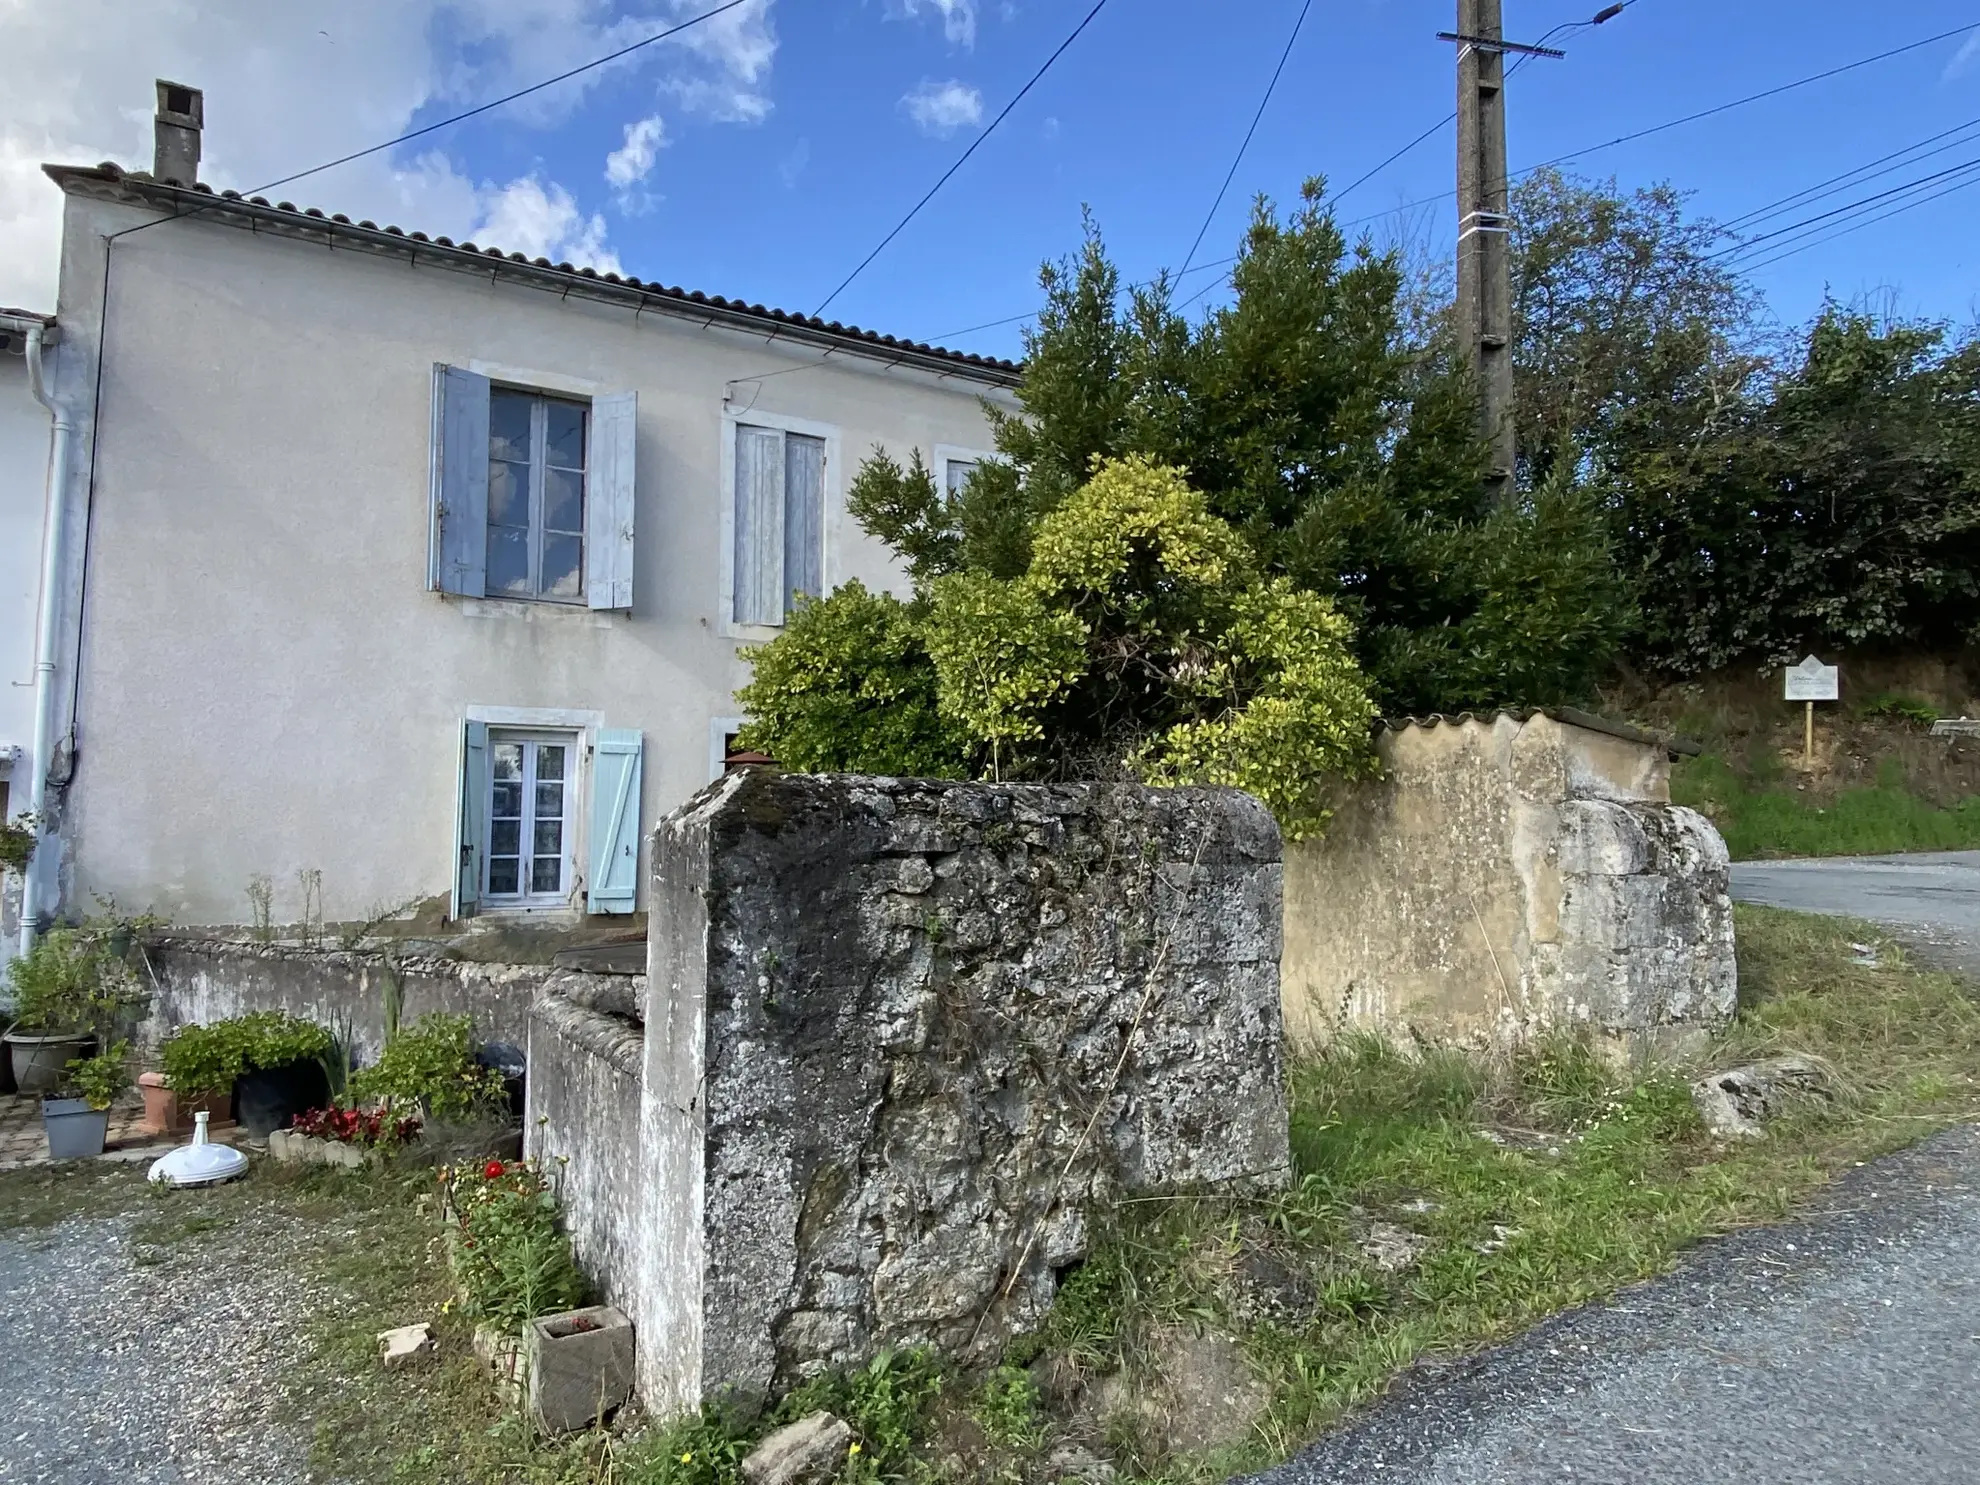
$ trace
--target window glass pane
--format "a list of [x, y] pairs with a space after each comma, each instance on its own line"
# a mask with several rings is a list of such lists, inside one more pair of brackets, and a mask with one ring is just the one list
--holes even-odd
[[515, 819], [496, 818], [491, 823], [491, 841], [490, 850], [493, 855], [513, 855], [518, 853], [520, 848], [520, 822]]
[[821, 438], [792, 434], [786, 437], [786, 465], [784, 531], [783, 611], [788, 614], [794, 606], [796, 595], [821, 596], [823, 591], [823, 468], [825, 443]]
[[539, 782], [537, 786], [535, 815], [538, 820], [561, 821], [563, 810], [562, 784], [554, 782]]
[[[543, 544], [543, 576], [542, 593], [546, 596], [575, 599], [582, 591], [582, 538], [576, 535], [546, 534]], [[494, 582], [494, 566], [491, 558], [488, 582]]]
[[538, 746], [537, 755], [537, 776], [539, 780], [560, 780], [564, 779], [565, 749], [562, 745], [543, 744]]
[[515, 895], [519, 892], [519, 864], [516, 858], [491, 858], [489, 862], [489, 891], [492, 896]]
[[485, 589], [492, 594], [510, 593], [531, 596], [529, 569], [528, 529], [515, 527], [499, 527], [491, 525], [488, 534]]
[[488, 503], [488, 517], [491, 525], [517, 526], [526, 527], [529, 522], [528, 497], [529, 466], [495, 458], [490, 464]]
[[498, 821], [503, 820], [513, 821], [521, 817], [522, 787], [520, 781], [497, 781], [493, 786], [491, 818]]
[[947, 493], [952, 496], [959, 491], [978, 467], [976, 461], [948, 460], [946, 468], [946, 477]]
[[547, 415], [546, 452], [548, 464], [559, 468], [581, 470], [585, 467], [585, 438], [587, 414], [583, 407], [568, 403], [551, 401], [546, 404]]
[[[491, 765], [492, 777], [497, 780], [520, 780], [522, 776], [522, 763], [523, 747], [521, 743], [499, 742], [491, 748]], [[499, 812], [513, 815], [519, 812], [519, 807]]]
[[560, 819], [554, 818], [540, 818], [535, 822], [532, 844], [533, 854], [539, 857], [555, 857], [562, 852], [562, 823]]
[[[581, 533], [584, 529], [584, 478], [582, 473], [551, 468], [546, 470], [544, 488], [544, 524], [547, 531]], [[493, 519], [494, 497], [491, 488], [491, 519]]]
[[556, 893], [562, 890], [561, 858], [553, 856], [539, 856], [532, 861], [530, 890], [534, 893]]
[[531, 457], [531, 415], [534, 398], [526, 394], [495, 389], [490, 396], [490, 450], [492, 458], [517, 460], [527, 463]]

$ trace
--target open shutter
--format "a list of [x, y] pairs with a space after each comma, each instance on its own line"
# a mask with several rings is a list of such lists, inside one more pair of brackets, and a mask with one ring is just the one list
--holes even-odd
[[733, 619], [740, 624], [781, 625], [784, 613], [784, 465], [783, 436], [779, 431], [737, 424], [735, 458], [733, 585], [734, 593]]
[[455, 367], [436, 365], [434, 376], [433, 441], [431, 483], [431, 586], [442, 592], [477, 597], [485, 596], [490, 439], [489, 430], [490, 383], [487, 377]]
[[629, 913], [634, 910], [639, 859], [642, 734], [637, 730], [601, 729], [596, 735], [593, 757], [591, 814], [589, 840], [588, 912], [594, 913]]
[[488, 792], [488, 729], [485, 723], [470, 721], [463, 724], [457, 778], [457, 812], [455, 836], [454, 877], [451, 889], [450, 917], [458, 919], [471, 914], [479, 904], [485, 846], [484, 839]]
[[825, 440], [796, 434], [786, 434], [783, 591], [781, 595], [786, 614], [795, 606], [795, 594], [816, 598], [823, 596], [823, 504]]
[[587, 481], [586, 542], [587, 603], [594, 610], [631, 610], [633, 602], [634, 499], [637, 393], [629, 390], [592, 399], [590, 460]]

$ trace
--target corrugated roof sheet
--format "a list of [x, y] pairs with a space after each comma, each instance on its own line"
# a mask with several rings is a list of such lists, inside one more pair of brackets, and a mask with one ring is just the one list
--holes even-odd
[[1502, 715], [1523, 722], [1537, 716], [1546, 716], [1556, 721], [1643, 745], [1664, 747], [1676, 755], [1693, 756], [1702, 751], [1699, 744], [1684, 739], [1662, 735], [1631, 724], [1610, 719], [1574, 708], [1562, 707], [1516, 708], [1507, 707], [1475, 712], [1467, 711], [1454, 714], [1431, 713], [1427, 715], [1380, 719], [1378, 727], [1399, 731], [1409, 727], [1427, 728], [1442, 725], [1459, 725], [1475, 721], [1488, 725]]
[[224, 210], [312, 234], [326, 234], [377, 248], [412, 247], [424, 252], [435, 251], [456, 262], [497, 260], [593, 292], [620, 292], [687, 310], [701, 309], [797, 334], [792, 338], [829, 341], [854, 351], [1002, 385], [1015, 383], [1020, 369], [1016, 362], [952, 350], [762, 305], [562, 263], [414, 231], [308, 207], [199, 186], [187, 188], [106, 162], [94, 167], [44, 165], [43, 170], [64, 191], [91, 186], [118, 188], [176, 212]]

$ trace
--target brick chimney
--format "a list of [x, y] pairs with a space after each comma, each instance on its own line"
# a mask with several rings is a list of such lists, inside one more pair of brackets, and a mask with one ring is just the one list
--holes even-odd
[[203, 126], [203, 95], [200, 90], [160, 79], [156, 82], [157, 100], [153, 178], [186, 186], [196, 185], [201, 152], [201, 134]]

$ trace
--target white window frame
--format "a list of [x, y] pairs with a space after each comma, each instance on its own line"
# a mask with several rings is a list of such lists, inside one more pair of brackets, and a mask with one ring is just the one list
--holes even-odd
[[724, 408], [721, 427], [720, 583], [717, 633], [724, 637], [763, 643], [780, 635], [784, 626], [740, 623], [735, 620], [735, 515], [736, 447], [739, 426], [761, 427], [821, 439], [824, 444], [821, 525], [823, 544], [821, 571], [826, 595], [839, 584], [839, 533], [843, 508], [841, 477], [841, 433], [836, 425], [754, 409]]
[[[530, 399], [532, 432], [528, 524], [532, 566], [540, 563], [545, 530], [541, 485], [549, 470], [547, 446], [547, 405], [553, 401], [570, 407], [582, 404], [585, 466], [581, 473], [581, 519], [585, 528], [577, 533], [579, 555], [577, 594], [566, 598], [540, 592], [521, 594], [506, 592], [491, 594], [481, 600], [589, 610], [588, 603], [590, 525], [594, 518], [592, 491], [594, 451], [593, 444], [593, 399], [491, 377], [490, 398], [504, 394]], [[491, 508], [489, 527], [495, 527]]]
[[[484, 724], [493, 731], [564, 734], [573, 740], [574, 752], [566, 783], [566, 853], [572, 866], [564, 895], [556, 904], [509, 900], [491, 906], [485, 892], [488, 850], [484, 844], [482, 868], [483, 893], [473, 916], [485, 919], [540, 918], [551, 915], [583, 918], [582, 893], [588, 889], [589, 835], [592, 795], [592, 761], [597, 732], [604, 726], [604, 713], [596, 710], [482, 705], [466, 706], [462, 720]], [[484, 799], [478, 806], [483, 812], [484, 843], [489, 841], [486, 816], [491, 801]]]
[[[489, 738], [490, 760], [488, 786], [482, 801], [484, 838], [480, 899], [495, 913], [531, 914], [569, 910], [580, 889], [586, 858], [576, 852], [579, 818], [587, 811], [588, 799], [579, 786], [579, 765], [586, 749], [582, 732], [559, 729], [490, 728]], [[520, 873], [525, 862], [533, 865], [534, 857], [520, 850], [522, 839], [518, 841], [519, 892], [499, 896], [492, 891], [493, 836], [494, 748], [504, 744], [562, 747], [566, 755], [564, 775], [559, 853], [562, 859], [560, 890], [544, 893], [526, 885]], [[526, 760], [523, 775], [523, 812], [518, 822], [519, 836], [526, 837], [536, 822], [531, 788], [535, 778]]]
[[997, 452], [969, 448], [964, 446], [937, 443], [933, 449], [934, 474], [938, 493], [946, 504], [949, 497], [948, 467], [951, 463], [962, 462], [976, 464], [1008, 462]]

